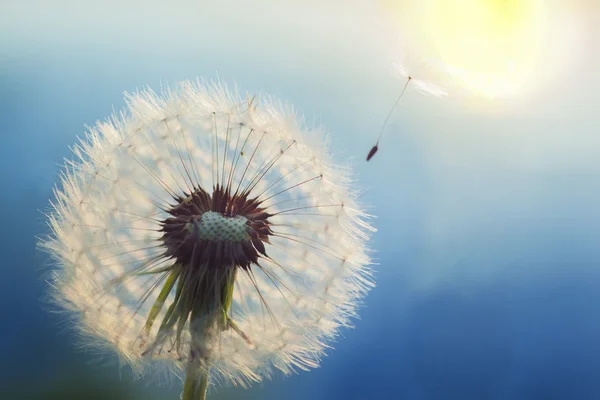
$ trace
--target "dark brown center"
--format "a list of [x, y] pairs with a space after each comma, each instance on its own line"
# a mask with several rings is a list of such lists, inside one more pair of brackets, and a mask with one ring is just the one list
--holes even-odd
[[222, 268], [228, 266], [237, 266], [247, 270], [261, 256], [266, 256], [264, 243], [269, 243], [269, 237], [272, 233], [268, 219], [270, 215], [260, 205], [260, 201], [253, 198], [248, 198], [247, 194], [231, 194], [229, 190], [217, 186], [211, 195], [201, 188], [196, 188], [190, 195], [175, 197], [176, 203], [167, 212], [171, 215], [161, 222], [163, 235], [162, 240], [166, 247], [166, 255], [184, 266], [212, 268]]

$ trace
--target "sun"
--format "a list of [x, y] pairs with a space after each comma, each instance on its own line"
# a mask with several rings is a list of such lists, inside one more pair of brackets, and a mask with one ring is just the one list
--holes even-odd
[[431, 0], [426, 2], [425, 17], [426, 30], [429, 40], [443, 64], [449, 73], [471, 92], [491, 98], [517, 92], [532, 76], [541, 42], [542, 0]]

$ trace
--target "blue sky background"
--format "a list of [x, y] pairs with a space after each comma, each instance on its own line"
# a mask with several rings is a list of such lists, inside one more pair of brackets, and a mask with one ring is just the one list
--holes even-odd
[[[269, 93], [294, 103], [310, 120], [323, 124], [330, 133], [334, 156], [341, 161], [353, 160], [359, 184], [366, 189], [363, 201], [377, 217], [374, 241], [378, 285], [367, 298], [355, 329], [346, 330], [320, 369], [262, 384], [250, 390], [222, 389], [212, 399], [334, 399], [394, 398], [409, 399], [600, 399], [600, 225], [599, 46], [589, 37], [598, 37], [598, 6], [591, 1], [573, 1], [568, 9], [554, 9], [556, 21], [569, 21], [578, 28], [577, 53], [553, 55], [554, 39], [545, 44], [547, 56], [527, 96], [495, 101], [458, 98], [435, 99], [409, 90], [389, 127], [379, 154], [368, 165], [363, 159], [404, 82], [394, 78], [389, 60], [392, 52], [377, 9], [366, 1], [248, 1], [98, 2], [96, 6], [82, 2], [17, 0], [0, 4], [0, 232], [2, 257], [0, 287], [0, 397], [10, 399], [96, 398], [126, 399], [135, 398], [178, 399], [180, 388], [160, 388], [146, 380], [132, 382], [124, 368], [121, 375], [113, 359], [77, 347], [64, 319], [43, 302], [46, 287], [43, 276], [48, 267], [46, 257], [35, 250], [35, 235], [47, 233], [43, 216], [63, 158], [84, 128], [123, 106], [122, 91], [202, 76], [236, 83], [244, 90]], [[554, 60], [572, 58], [559, 66]]]

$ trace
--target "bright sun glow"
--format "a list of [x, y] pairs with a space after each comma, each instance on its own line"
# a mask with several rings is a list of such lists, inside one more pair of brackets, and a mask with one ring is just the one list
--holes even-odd
[[494, 97], [515, 92], [531, 77], [539, 48], [541, 35], [542, 8], [540, 0], [429, 0], [426, 6], [426, 30], [440, 58], [450, 73], [472, 92], [489, 97]]

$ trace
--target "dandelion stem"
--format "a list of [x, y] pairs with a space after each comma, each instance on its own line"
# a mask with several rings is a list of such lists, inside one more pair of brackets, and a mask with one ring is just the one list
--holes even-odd
[[186, 372], [186, 380], [185, 380], [183, 393], [181, 399], [184, 400], [206, 400], [209, 380], [209, 370], [200, 370], [190, 362]]
[[[217, 279], [218, 292], [216, 297], [212, 297], [206, 289], [211, 286], [208, 281], [204, 281], [202, 287], [194, 301], [191, 311], [190, 320], [191, 348], [187, 367], [182, 400], [206, 400], [209, 381], [211, 357], [210, 350], [203, 347], [204, 342], [213, 340], [212, 336], [232, 327], [237, 333], [242, 332], [228, 315], [229, 309], [232, 303], [234, 286], [237, 269], [232, 267]], [[246, 338], [245, 334], [241, 335]]]

